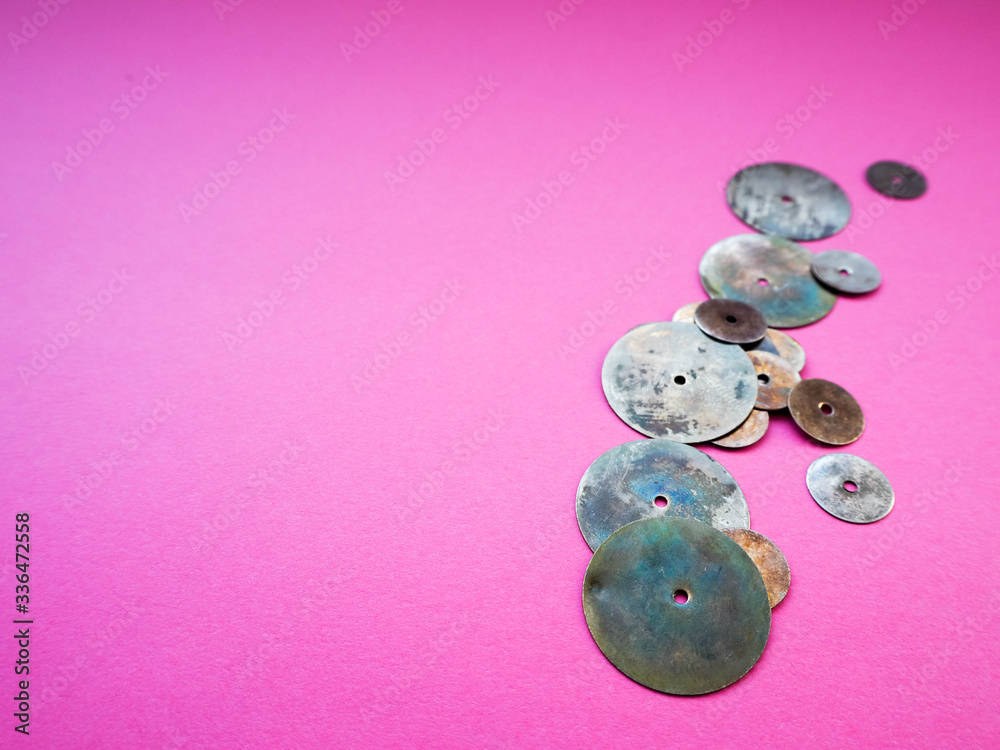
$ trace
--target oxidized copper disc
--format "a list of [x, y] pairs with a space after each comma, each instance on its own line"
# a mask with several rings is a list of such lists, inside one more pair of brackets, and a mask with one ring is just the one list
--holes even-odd
[[835, 234], [847, 226], [851, 213], [850, 202], [842, 189], [830, 179], [811, 169], [796, 165], [773, 162], [748, 166], [733, 176], [727, 186], [727, 201], [736, 216], [753, 228], [763, 233], [798, 240], [818, 240]]
[[925, 193], [927, 188], [926, 178], [916, 169], [900, 162], [890, 161], [882, 161], [871, 165], [866, 172], [866, 179], [873, 189], [886, 196], [902, 199], [913, 199], [919, 197]]
[[706, 524], [688, 519], [662, 517], [634, 521], [615, 532], [597, 550], [588, 566], [583, 587], [583, 608], [591, 634], [606, 657], [628, 677], [657, 691], [680, 695], [696, 695], [716, 691], [738, 680], [756, 663], [766, 644], [770, 630], [771, 610], [764, 581], [750, 557], [726, 535]]
[[726, 434], [740, 425], [749, 414], [756, 398], [757, 388], [756, 372], [742, 348], [714, 341], [689, 323], [647, 323], [631, 330], [614, 344], [605, 359], [602, 371], [602, 384], [608, 402], [617, 415], [630, 426], [648, 436], [666, 438], [684, 443], [709, 441]]
[[735, 480], [719, 462], [699, 449], [669, 440], [643, 439], [622, 444], [604, 453], [586, 471], [579, 485], [576, 506], [578, 522], [582, 533], [591, 549], [596, 550], [610, 534], [630, 522], [644, 518], [665, 516], [692, 518], [716, 527], [749, 527], [749, 512], [744, 495]]
[[748, 351], [747, 354], [753, 363], [756, 371], [758, 380], [758, 392], [755, 408], [771, 411], [782, 409], [788, 406], [788, 397], [791, 390], [801, 379], [799, 374], [790, 363], [778, 356], [767, 352], [753, 351]]
[[821, 507], [835, 517], [853, 523], [870, 523], [884, 518], [891, 510], [894, 504], [894, 491], [888, 480], [880, 470], [865, 459], [847, 453], [831, 453], [816, 459], [807, 470], [807, 486], [812, 496]]
[[757, 532], [742, 528], [720, 529], [725, 534], [739, 545], [751, 558], [759, 570], [767, 589], [770, 605], [773, 609], [787, 594], [790, 584], [790, 571], [787, 560], [778, 547], [770, 540]]
[[881, 284], [881, 275], [874, 263], [858, 253], [840, 250], [830, 250], [815, 254], [812, 264], [812, 272], [817, 279], [829, 287], [841, 293], [860, 294], [872, 291]]
[[805, 354], [802, 346], [790, 336], [782, 331], [768, 327], [767, 333], [761, 341], [745, 348], [749, 351], [760, 351], [775, 354], [790, 363], [798, 373], [803, 369], [805, 362]]
[[860, 406], [851, 394], [837, 384], [821, 379], [807, 379], [800, 382], [792, 388], [788, 400], [788, 406], [793, 418], [801, 429], [816, 440], [833, 445], [845, 445], [858, 439], [864, 430], [865, 420]]
[[832, 311], [837, 296], [819, 284], [811, 273], [813, 254], [791, 240], [754, 234], [744, 234], [727, 238], [713, 245], [704, 255], [699, 265], [702, 283], [710, 297], [741, 300], [757, 308], [771, 327], [788, 328], [803, 326], [820, 319]]
[[672, 322], [681, 322], [694, 323], [695, 321], [694, 314], [695, 310], [702, 302], [696, 302], [685, 305], [676, 311], [672, 319]]
[[748, 344], [760, 341], [767, 331], [767, 324], [762, 314], [750, 304], [730, 299], [712, 299], [700, 304], [695, 310], [695, 322], [702, 331], [716, 339], [733, 344]]
[[753, 444], [760, 440], [766, 432], [769, 425], [769, 412], [755, 408], [740, 427], [728, 434], [711, 442], [715, 445], [727, 448], [742, 448]]

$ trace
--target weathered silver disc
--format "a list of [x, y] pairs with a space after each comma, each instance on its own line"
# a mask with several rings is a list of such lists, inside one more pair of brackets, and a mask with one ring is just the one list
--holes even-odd
[[778, 356], [768, 352], [748, 351], [747, 353], [754, 365], [758, 380], [758, 395], [754, 408], [772, 411], [788, 407], [788, 398], [792, 388], [801, 380], [800, 375], [789, 362]]
[[813, 276], [811, 269], [813, 254], [798, 244], [786, 239], [755, 234], [743, 234], [727, 238], [711, 246], [700, 261], [699, 270], [703, 286], [712, 298], [736, 299], [752, 305], [763, 314], [769, 326], [779, 328], [800, 327], [821, 319], [831, 311], [837, 296], [819, 284]]
[[605, 359], [602, 371], [602, 384], [608, 402], [617, 415], [627, 424], [645, 435], [665, 438], [684, 443], [709, 441], [726, 434], [740, 425], [752, 410], [757, 391], [757, 378], [752, 363], [740, 347], [714, 341], [694, 325], [670, 322], [644, 324], [631, 330], [614, 344]]
[[743, 423], [736, 430], [711, 442], [715, 445], [727, 448], [743, 448], [758, 442], [765, 434], [769, 425], [769, 415], [766, 411], [755, 408]]
[[692, 518], [716, 527], [749, 527], [749, 512], [746, 500], [736, 481], [720, 463], [699, 449], [669, 440], [643, 439], [622, 444], [604, 453], [587, 469], [578, 487], [576, 509], [581, 532], [591, 549], [596, 550], [607, 537], [626, 524], [643, 518], [664, 516]]
[[811, 169], [797, 165], [773, 162], [748, 166], [732, 177], [727, 186], [727, 201], [735, 215], [750, 226], [763, 233], [799, 240], [817, 240], [836, 234], [846, 226], [851, 216], [850, 202], [842, 189], [827, 177]]
[[672, 318], [672, 322], [682, 322], [693, 323], [695, 322], [694, 313], [696, 309], [702, 302], [696, 302], [685, 305], [676, 311]]
[[851, 454], [841, 453], [831, 453], [816, 459], [807, 470], [807, 486], [812, 496], [823, 509], [839, 519], [853, 523], [870, 523], [884, 518], [891, 510], [894, 504], [894, 490], [885, 475], [869, 461]]
[[800, 344], [787, 334], [780, 330], [769, 328], [763, 339], [755, 344], [745, 347], [748, 351], [760, 351], [775, 354], [790, 363], [797, 372], [801, 372], [805, 364], [805, 353]]
[[587, 569], [583, 587], [583, 608], [590, 632], [606, 657], [628, 677], [655, 690], [676, 695], [696, 695], [716, 691], [733, 683], [749, 671], [763, 652], [770, 631], [771, 609], [765, 584], [755, 564], [739, 545], [714, 528], [695, 520], [663, 517], [634, 521], [615, 532], [596, 551]]
[[859, 294], [871, 292], [881, 284], [881, 275], [874, 263], [858, 253], [841, 250], [828, 250], [815, 255], [812, 262], [812, 272], [817, 279], [827, 286], [841, 293]]
[[710, 336], [725, 343], [748, 344], [760, 341], [767, 332], [766, 322], [762, 314], [754, 307], [738, 300], [720, 298], [706, 301], [699, 305], [695, 312], [695, 322], [701, 330]]
[[751, 558], [759, 570], [767, 589], [770, 605], [773, 609], [786, 595], [790, 586], [790, 570], [787, 560], [781, 551], [771, 540], [755, 531], [742, 528], [730, 528], [721, 530], [742, 548]]

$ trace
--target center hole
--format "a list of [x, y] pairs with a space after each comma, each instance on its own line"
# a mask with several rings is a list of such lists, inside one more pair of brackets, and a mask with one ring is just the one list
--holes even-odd
[[759, 373], [757, 376], [759, 383], [766, 385], [770, 382], [770, 376], [765, 373]]
[[901, 176], [897, 175], [892, 177], [891, 181], [893, 185], [899, 185], [903, 182], [903, 178]]
[[840, 268], [839, 270], [839, 274], [843, 276], [850, 276], [852, 273], [851, 269], [847, 268]]
[[684, 604], [688, 602], [690, 597], [687, 591], [682, 589], [679, 589], [673, 592], [673, 600], [678, 604]]
[[668, 506], [669, 502], [668, 498], [662, 495], [657, 495], [654, 500], [654, 504], [659, 507], [664, 508]]
[[819, 407], [822, 413], [829, 416], [834, 414], [834, 408], [831, 404], [825, 403], [820, 403]]
[[769, 282], [766, 278], [758, 278], [757, 283], [761, 286], [768, 286]]
[[727, 315], [725, 318], [726, 322], [730, 324], [734, 324], [738, 322], [736, 316], [731, 315]]
[[686, 382], [686, 378], [681, 375], [677, 375], [679, 376], [675, 376], [673, 380], [675, 384], [680, 385], [684, 385]]
[[783, 195], [782, 197], [781, 195], [781, 201], [786, 204], [789, 204], [793, 202], [793, 198], [787, 195]]
[[843, 486], [845, 490], [852, 493], [858, 491], [858, 486], [852, 481], [845, 481]]

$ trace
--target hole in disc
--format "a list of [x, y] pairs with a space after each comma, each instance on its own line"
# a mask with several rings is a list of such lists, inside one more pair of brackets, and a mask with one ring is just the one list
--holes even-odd
[[793, 198], [787, 195], [783, 195], [782, 197], [781, 195], [781, 201], [785, 204], [790, 204], [790, 203], [794, 202]]
[[673, 600], [678, 604], [684, 604], [688, 602], [690, 597], [689, 598], [688, 592], [682, 589], [679, 589], [673, 592]]
[[898, 185], [902, 184], [903, 180], [902, 176], [898, 175], [896, 175], [892, 177], [891, 181], [893, 185]]
[[770, 381], [770, 376], [765, 373], [760, 373], [756, 376], [760, 384], [767, 385]]
[[730, 315], [726, 315], [725, 319], [727, 323], [733, 324], [737, 323], [737, 319], [736, 316]]
[[838, 271], [840, 275], [845, 276], [850, 276], [852, 273], [851, 269], [847, 268], [840, 268], [839, 271]]
[[820, 403], [819, 407], [822, 413], [826, 415], [833, 415], [835, 410], [833, 406], [827, 403], [823, 402], [824, 403]]
[[675, 376], [673, 380], [675, 384], [680, 385], [684, 385], [686, 382], [686, 378], [681, 375], [677, 375], [679, 376]]
[[758, 285], [763, 286], [768, 286], [769, 284], [768, 280], [765, 278], [759, 278], [757, 281]]
[[853, 482], [848, 480], [844, 482], [844, 489], [847, 491], [852, 493], [858, 491], [858, 486]]
[[659, 507], [664, 508], [668, 506], [669, 502], [668, 498], [659, 494], [654, 500], [654, 504]]

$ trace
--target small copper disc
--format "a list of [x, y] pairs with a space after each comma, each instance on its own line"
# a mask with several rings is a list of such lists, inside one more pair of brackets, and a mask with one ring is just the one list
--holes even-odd
[[745, 347], [748, 351], [760, 351], [775, 354], [790, 363], [797, 372], [801, 372], [805, 364], [805, 353], [801, 345], [790, 336], [782, 331], [768, 327], [767, 332], [762, 340], [751, 346]]
[[861, 436], [865, 426], [865, 420], [861, 407], [851, 394], [837, 384], [821, 379], [807, 379], [801, 381], [791, 389], [788, 399], [788, 406], [794, 420], [801, 429], [816, 440], [833, 445], [845, 445], [855, 441]]
[[764, 436], [769, 426], [769, 412], [755, 408], [743, 423], [734, 431], [712, 442], [716, 445], [727, 448], [742, 448], [754, 444]]
[[762, 314], [753, 306], [741, 301], [729, 299], [712, 299], [700, 304], [695, 310], [695, 322], [702, 331], [716, 339], [727, 343], [738, 344], [749, 344], [762, 340], [767, 330], [767, 324]]
[[838, 292], [852, 294], [861, 294], [873, 291], [881, 284], [881, 275], [876, 265], [860, 254], [842, 250], [827, 250], [814, 256], [812, 264], [812, 272], [819, 281]]
[[694, 323], [695, 321], [694, 312], [701, 302], [696, 302], [685, 305], [676, 311], [672, 319], [672, 322], [681, 322]]
[[807, 487], [818, 504], [830, 514], [842, 520], [860, 524], [878, 521], [890, 512], [894, 504], [894, 491], [888, 480], [880, 470], [865, 459], [847, 453], [831, 453], [816, 459], [807, 470]]
[[771, 540], [755, 531], [741, 528], [728, 528], [720, 530], [736, 542], [751, 558], [759, 570], [766, 586], [770, 605], [773, 609], [787, 594], [790, 584], [790, 571], [787, 560], [781, 551]]
[[788, 406], [788, 397], [791, 390], [801, 379], [800, 375], [789, 362], [776, 355], [766, 352], [752, 350], [747, 353], [754, 365], [758, 380], [758, 392], [755, 408], [771, 411], [782, 409]]
[[927, 188], [926, 178], [916, 169], [900, 162], [890, 161], [882, 161], [871, 165], [866, 172], [866, 179], [873, 189], [885, 196], [902, 199], [913, 199], [919, 197], [925, 193]]

